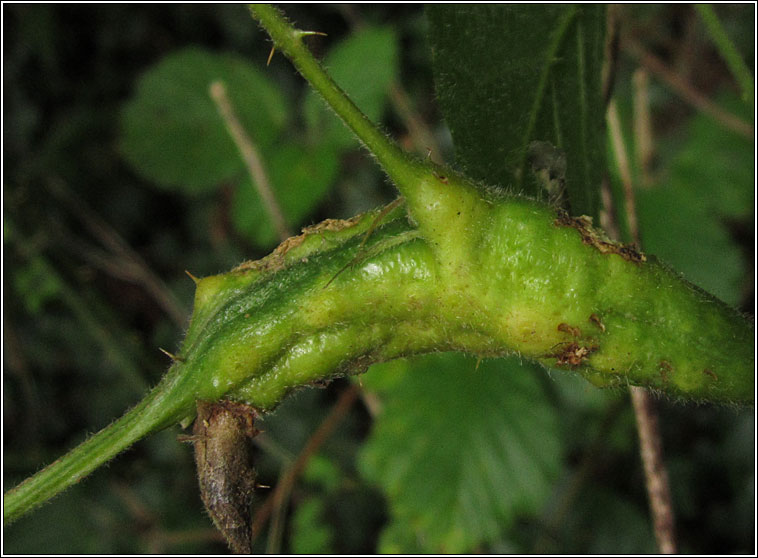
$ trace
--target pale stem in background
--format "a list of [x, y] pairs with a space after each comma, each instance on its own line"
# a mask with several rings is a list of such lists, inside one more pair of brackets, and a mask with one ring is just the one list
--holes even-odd
[[662, 444], [658, 422], [658, 415], [650, 392], [640, 387], [630, 386], [630, 392], [634, 408], [640, 442], [640, 451], [645, 473], [649, 502], [653, 518], [654, 530], [659, 550], [663, 554], [676, 554], [676, 550], [674, 516], [667, 471], [663, 457]]
[[[411, 99], [401, 83], [395, 82], [390, 85], [389, 98], [393, 108], [407, 129], [414, 150], [423, 155], [428, 154], [430, 159], [437, 164], [444, 165], [442, 152], [434, 135], [425, 121], [413, 108]], [[363, 29], [366, 25], [361, 14], [353, 5], [345, 4], [338, 4], [337, 8], [348, 23], [352, 32]]]
[[293, 463], [281, 474], [274, 491], [257, 511], [252, 523], [253, 538], [258, 535], [265, 521], [269, 515], [273, 515], [272, 523], [267, 546], [267, 550], [277, 548], [281, 534], [281, 522], [289, 496], [297, 479], [305, 469], [309, 460], [329, 437], [350, 409], [358, 396], [360, 388], [357, 384], [352, 384], [343, 391], [338, 400], [325, 418], [311, 436]]
[[607, 120], [612, 142], [612, 147], [616, 160], [624, 192], [624, 198], [630, 234], [633, 242], [639, 243], [639, 233], [636, 214], [635, 201], [633, 191], [631, 170], [626, 148], [624, 143], [620, 119], [615, 99], [610, 100], [607, 112]]
[[223, 82], [217, 81], [210, 84], [210, 95], [216, 104], [217, 108], [247, 167], [253, 184], [256, 188], [273, 223], [275, 229], [280, 240], [284, 240], [292, 236], [287, 226], [281, 207], [277, 201], [262, 160], [256, 147], [247, 133], [242, 126], [227, 95]]
[[[640, 453], [643, 465], [655, 536], [659, 551], [663, 554], [675, 554], [676, 550], [673, 508], [667, 472], [663, 457], [662, 443], [658, 423], [658, 416], [651, 394], [643, 388], [630, 386], [630, 393], [634, 409], [640, 443]], [[629, 159], [622, 135], [620, 121], [615, 100], [611, 100], [608, 109], [608, 123], [611, 136], [613, 149], [617, 162], [625, 196], [625, 209], [631, 237], [634, 243], [639, 247], [640, 239]]]
[[[178, 327], [185, 327], [187, 319], [187, 311], [164, 282], [147, 264], [143, 259], [121, 236], [117, 231], [98, 215], [59, 178], [51, 178], [48, 183], [49, 191], [71, 211], [109, 253], [103, 254], [77, 246], [75, 248], [78, 253], [93, 264], [116, 277], [142, 286], [164, 310]], [[60, 240], [65, 243], [67, 239], [63, 234]]]
[[743, 136], [753, 140], [754, 130], [753, 126], [731, 113], [723, 109], [694, 88], [688, 81], [671, 69], [660, 59], [646, 50], [637, 42], [627, 37], [622, 43], [626, 52], [632, 55], [645, 68], [658, 77], [684, 100], [698, 110], [707, 115], [723, 126]]
[[643, 186], [648, 187], [653, 184], [652, 172], [654, 157], [654, 148], [653, 133], [650, 110], [649, 87], [649, 71], [639, 67], [633, 74], [633, 93], [635, 153], [638, 167], [641, 171]]
[[423, 119], [417, 115], [412, 106], [411, 100], [403, 87], [398, 83], [393, 83], [390, 89], [390, 98], [393, 107], [402, 120], [407, 129], [414, 148], [419, 153], [424, 154], [428, 154], [430, 159], [436, 164], [443, 165], [444, 161], [441, 150], [433, 134]]

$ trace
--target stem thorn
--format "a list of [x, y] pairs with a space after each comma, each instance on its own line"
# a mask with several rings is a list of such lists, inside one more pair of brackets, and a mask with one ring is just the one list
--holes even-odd
[[276, 48], [276, 46], [274, 45], [272, 45], [266, 64], [267, 68], [269, 66], [275, 52]]
[[172, 361], [177, 362], [184, 362], [184, 360], [182, 357], [175, 355], [168, 351], [164, 349], [159, 347], [159, 350], [170, 358]]

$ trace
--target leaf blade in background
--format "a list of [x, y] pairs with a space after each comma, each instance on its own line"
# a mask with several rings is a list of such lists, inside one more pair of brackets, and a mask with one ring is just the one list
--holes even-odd
[[[665, 178], [653, 187], [640, 189], [636, 192], [640, 232], [645, 249], [659, 257], [684, 275], [690, 281], [732, 305], [737, 305], [744, 294], [743, 285], [745, 262], [739, 247], [729, 233], [728, 222], [749, 219], [754, 209], [754, 148], [750, 141], [720, 127], [705, 115], [697, 113], [688, 125], [681, 141], [676, 142], [677, 153], [666, 157], [671, 163], [665, 171]], [[748, 109], [731, 95], [720, 103], [749, 120]]]
[[261, 150], [273, 143], [286, 124], [289, 113], [278, 88], [263, 74], [243, 59], [230, 54], [216, 54], [204, 49], [191, 47], [169, 55], [146, 72], [139, 80], [134, 97], [125, 105], [122, 116], [121, 154], [140, 175], [162, 187], [196, 193], [210, 190], [244, 171], [244, 164], [209, 94], [209, 85], [216, 80], [224, 80], [231, 101], [243, 127]]
[[603, 6], [537, 5], [446, 5], [427, 6], [438, 100], [454, 140], [457, 164], [473, 178], [535, 196], [542, 196], [540, 183], [528, 164], [530, 142], [546, 142], [566, 153], [565, 187], [571, 201], [572, 212], [596, 217], [599, 209], [599, 190], [604, 164], [603, 108], [601, 89], [605, 10]]
[[[370, 120], [379, 122], [389, 99], [390, 86], [396, 79], [399, 73], [398, 39], [395, 30], [389, 27], [369, 27], [356, 32], [332, 47], [322, 62], [330, 75]], [[356, 147], [356, 139], [338, 118], [311, 89], [310, 89], [303, 105], [303, 113], [310, 137], [318, 138], [331, 144], [337, 149], [342, 150]]]
[[429, 356], [412, 362], [398, 361], [374, 368], [365, 378], [366, 387], [380, 386], [385, 407], [362, 451], [359, 464], [365, 477], [381, 486], [388, 496], [392, 519], [383, 536], [380, 550], [386, 552], [408, 552], [407, 542], [411, 540], [423, 541], [424, 550], [457, 553], [470, 551], [479, 545], [494, 540], [522, 514], [535, 513], [543, 504], [561, 467], [562, 451], [557, 417], [548, 404], [536, 371], [530, 367], [522, 368], [516, 359], [483, 362], [477, 369], [475, 359], [455, 354]]
[[332, 540], [334, 535], [330, 527], [322, 520], [325, 513], [323, 500], [316, 498], [309, 498], [299, 504], [294, 513], [292, 531], [292, 551], [296, 554], [333, 554], [333, 547]]

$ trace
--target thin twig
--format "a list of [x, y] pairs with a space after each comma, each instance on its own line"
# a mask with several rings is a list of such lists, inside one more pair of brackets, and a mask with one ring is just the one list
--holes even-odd
[[600, 223], [600, 227], [608, 234], [610, 238], [620, 238], [621, 236], [618, 224], [618, 220], [611, 190], [610, 178], [607, 171], [605, 171], [600, 187], [601, 199], [601, 208], [599, 213]]
[[[49, 181], [49, 190], [70, 209], [107, 251], [112, 257], [103, 256], [100, 262], [102, 269], [117, 277], [143, 286], [148, 293], [168, 315], [177, 326], [186, 327], [187, 313], [169, 288], [128, 243], [119, 235], [117, 231], [95, 213], [86, 203], [70, 190], [62, 180], [56, 178]], [[90, 256], [96, 252], [89, 252]]]
[[[41, 419], [41, 412], [44, 408], [43, 404], [35, 385], [34, 376], [31, 371], [20, 340], [8, 313], [3, 314], [2, 322], [3, 326], [3, 359], [9, 376], [15, 376], [18, 381], [22, 404], [18, 406], [24, 411], [22, 425], [15, 424], [16, 434], [20, 434], [25, 443], [25, 451], [29, 454], [31, 449], [39, 450], [39, 430]], [[6, 424], [14, 422], [6, 420]]]
[[668, 67], [663, 61], [648, 51], [641, 44], [626, 36], [622, 43], [624, 50], [636, 58], [641, 65], [660, 78], [685, 101], [727, 128], [750, 139], [754, 139], [754, 130], [753, 126], [731, 113], [723, 109], [694, 88], [689, 82], [676, 72]]
[[116, 495], [126, 507], [133, 523], [145, 526], [152, 526], [159, 524], [159, 516], [151, 509], [148, 506], [137, 493], [133, 487], [122, 481], [117, 481], [110, 483], [112, 493]]
[[648, 186], [652, 185], [652, 168], [655, 155], [654, 150], [653, 133], [650, 110], [649, 89], [649, 72], [643, 68], [638, 68], [633, 74], [633, 81], [634, 131], [636, 160], [642, 176], [642, 186]]
[[90, 302], [65, 280], [55, 268], [38, 250], [24, 242], [14, 245], [26, 262], [38, 257], [37, 263], [42, 267], [43, 273], [57, 285], [57, 292], [58, 298], [74, 315], [85, 332], [89, 333], [101, 346], [111, 365], [120, 372], [125, 384], [139, 392], [143, 392], [148, 386], [142, 372], [142, 367], [136, 361], [137, 359], [127, 347], [115, 338], [120, 338], [113, 326], [107, 328], [102, 326], [101, 319], [94, 310]]
[[277, 200], [267, 174], [261, 157], [257, 148], [241, 124], [228, 97], [224, 83], [217, 81], [210, 85], [210, 94], [224, 122], [229, 133], [236, 145], [248, 169], [253, 184], [256, 188], [273, 223], [280, 240], [285, 240], [292, 235], [288, 228], [281, 208]]
[[640, 451], [645, 473], [647, 491], [654, 525], [654, 530], [659, 550], [663, 554], [676, 554], [676, 550], [674, 516], [667, 471], [663, 457], [662, 442], [658, 422], [658, 414], [651, 394], [643, 388], [630, 385], [630, 392], [634, 408], [640, 443]]
[[[646, 485], [653, 522], [654, 531], [659, 551], [664, 554], [676, 554], [676, 547], [673, 509], [667, 473], [663, 457], [662, 443], [659, 429], [657, 412], [651, 395], [645, 389], [630, 385], [630, 393], [634, 409], [640, 443], [640, 453], [646, 480]], [[632, 239], [636, 245], [640, 247], [640, 240], [629, 160], [621, 133], [620, 123], [615, 101], [611, 100], [608, 111], [609, 130], [612, 137], [612, 143], [624, 187], [625, 197], [625, 209]]]
[[265, 502], [257, 511], [253, 520], [252, 527], [254, 538], [258, 535], [263, 525], [276, 506], [280, 506], [288, 497], [297, 479], [306, 467], [308, 461], [328, 438], [350, 409], [357, 397], [360, 390], [359, 386], [351, 384], [341, 395], [329, 413], [314, 432], [296, 459], [288, 468], [281, 477], [274, 491]]
[[400, 117], [407, 129], [411, 140], [416, 151], [421, 154], [428, 153], [433, 162], [441, 165], [445, 163], [440, 148], [433, 134], [425, 122], [414, 110], [407, 92], [397, 81], [390, 86], [390, 101], [395, 111]]
[[627, 220], [631, 237], [634, 243], [639, 243], [639, 233], [634, 195], [633, 190], [631, 169], [627, 152], [624, 142], [620, 119], [615, 99], [610, 100], [607, 113], [607, 120], [613, 148], [623, 188]]
[[279, 554], [284, 530], [284, 517], [287, 511], [289, 500], [289, 490], [287, 494], [282, 491], [278, 491], [278, 487], [283, 485], [287, 476], [289, 469], [282, 471], [277, 482], [277, 489], [273, 494], [273, 504], [271, 510], [271, 520], [268, 535], [266, 542], [266, 555]]
[[122, 482], [116, 482], [111, 485], [113, 491], [121, 500], [127, 509], [133, 528], [140, 537], [146, 547], [146, 551], [150, 554], [163, 554], [167, 552], [167, 548], [174, 546], [202, 542], [226, 542], [220, 531], [215, 528], [181, 530], [183, 531], [166, 531], [160, 525], [160, 518], [140, 497], [133, 488]]
[[618, 57], [620, 33], [620, 6], [617, 4], [610, 4], [607, 9], [606, 14], [606, 34], [603, 59], [604, 60], [601, 75], [603, 107], [607, 107], [612, 96], [618, 65]]

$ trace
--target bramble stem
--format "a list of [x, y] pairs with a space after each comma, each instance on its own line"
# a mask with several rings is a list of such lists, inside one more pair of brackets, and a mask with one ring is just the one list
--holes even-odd
[[447, 245], [450, 238], [444, 231], [456, 219], [451, 219], [451, 209], [455, 211], [462, 207], [468, 207], [472, 218], [478, 213], [474, 207], [485, 194], [447, 168], [435, 168], [404, 152], [369, 120], [327, 73], [304, 45], [302, 39], [314, 32], [297, 30], [286, 20], [277, 8], [264, 4], [250, 4], [250, 10], [253, 16], [271, 37], [275, 47], [286, 55], [301, 74], [351, 130], [375, 158], [408, 202], [409, 213], [419, 222], [419, 227], [434, 246], [441, 245], [442, 249], [455, 252], [455, 248]]
[[138, 404], [113, 423], [86, 440], [74, 449], [19, 485], [4, 494], [3, 522], [7, 525], [31, 510], [77, 482], [143, 437], [177, 421], [187, 410], [182, 408], [181, 401], [172, 396], [172, 384], [176, 385], [177, 374], [169, 372], [164, 380]]
[[294, 30], [273, 7], [256, 5], [250, 9], [298, 68], [378, 159], [407, 201], [408, 217], [398, 208], [386, 214], [380, 209], [346, 221], [328, 220], [283, 243], [268, 258], [244, 264], [227, 273], [197, 280], [192, 320], [175, 363], [158, 386], [133, 410], [62, 458], [6, 494], [5, 521], [13, 520], [77, 481], [140, 438], [159, 429], [194, 416], [196, 401], [236, 400], [265, 411], [275, 407], [290, 390], [336, 376], [361, 373], [374, 362], [437, 351], [464, 351], [482, 356], [502, 356], [515, 353], [548, 366], [573, 370], [600, 386], [642, 385], [681, 398], [740, 404], [753, 402], [753, 325], [733, 309], [691, 285], [664, 266], [626, 246], [611, 242], [590, 226], [588, 218], [573, 218], [528, 198], [496, 194], [446, 169], [408, 157], [370, 122], [324, 72], [300, 41], [308, 32]]
[[399, 186], [415, 179], [409, 168], [409, 157], [393, 142], [380, 132], [324, 70], [303, 43], [303, 38], [313, 33], [295, 29], [286, 21], [277, 8], [264, 4], [251, 4], [250, 10], [255, 19], [262, 25], [274, 42], [274, 46], [289, 58], [301, 74], [355, 134], [371, 154], [375, 156], [385, 170]]

